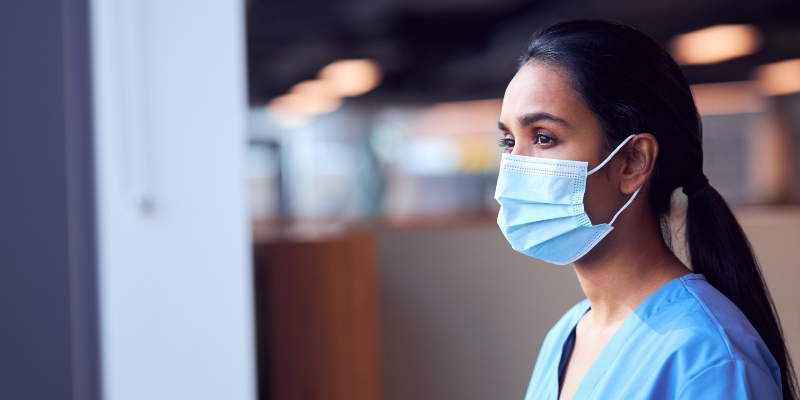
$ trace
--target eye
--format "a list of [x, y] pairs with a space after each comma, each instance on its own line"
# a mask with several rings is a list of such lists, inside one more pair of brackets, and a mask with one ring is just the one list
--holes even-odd
[[534, 145], [538, 145], [543, 146], [553, 144], [555, 141], [555, 139], [542, 133], [536, 133], [534, 136]]
[[514, 138], [506, 137], [499, 140], [499, 146], [504, 148], [505, 150], [509, 150], [513, 149], [515, 142]]

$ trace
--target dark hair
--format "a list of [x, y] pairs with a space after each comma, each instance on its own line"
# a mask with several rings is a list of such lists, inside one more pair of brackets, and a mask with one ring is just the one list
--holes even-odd
[[779, 365], [784, 399], [797, 399], [797, 384], [791, 359], [787, 351], [777, 313], [748, 240], [724, 199], [708, 182], [703, 173], [702, 126], [689, 85], [677, 64], [663, 47], [644, 33], [622, 24], [597, 20], [573, 20], [548, 26], [534, 34], [521, 58], [520, 67], [536, 62], [562, 67], [569, 72], [572, 84], [599, 121], [604, 133], [606, 147], [613, 148], [629, 135], [648, 132], [658, 139], [659, 150], [649, 188], [648, 201], [651, 208], [660, 218], [662, 227], [666, 227], [673, 192], [681, 186], [689, 199], [686, 217], [686, 239], [693, 271], [704, 274], [708, 282], [733, 302], [744, 314], [759, 334]]

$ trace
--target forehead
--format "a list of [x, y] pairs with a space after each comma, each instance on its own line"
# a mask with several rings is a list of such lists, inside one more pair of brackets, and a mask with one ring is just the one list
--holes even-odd
[[534, 112], [546, 112], [560, 117], [568, 121], [574, 117], [584, 117], [589, 110], [584, 104], [580, 96], [571, 86], [568, 73], [562, 68], [541, 63], [534, 63], [521, 67], [507, 87], [503, 101], [501, 113], [501, 121], [510, 123], [519, 116]]

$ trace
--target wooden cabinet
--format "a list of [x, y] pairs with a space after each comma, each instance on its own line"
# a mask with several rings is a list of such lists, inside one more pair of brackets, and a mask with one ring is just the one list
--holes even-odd
[[353, 234], [343, 238], [311, 242], [282, 242], [256, 245], [255, 252], [260, 398], [276, 400], [375, 400], [380, 398], [380, 375], [378, 301], [375, 238], [369, 234]]

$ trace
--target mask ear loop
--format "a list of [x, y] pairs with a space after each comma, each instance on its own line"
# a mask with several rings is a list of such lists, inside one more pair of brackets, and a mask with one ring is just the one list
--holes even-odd
[[634, 192], [634, 193], [621, 209], [618, 211], [609, 223], [609, 225], [613, 225], [614, 222], [621, 213], [630, 205], [641, 189], [641, 187]]
[[[602, 162], [596, 167], [587, 173], [587, 176], [592, 174], [600, 169], [606, 165], [620, 149], [636, 135], [629, 135], [623, 142]], [[617, 218], [632, 202], [638, 194], [641, 189], [641, 187], [634, 192], [634, 193], [621, 209], [616, 213], [609, 224], [612, 225]]]
[[596, 167], [587, 173], [587, 175], [590, 175], [597, 171], [607, 164], [620, 149], [636, 135], [631, 135], [625, 139], [607, 158]]

